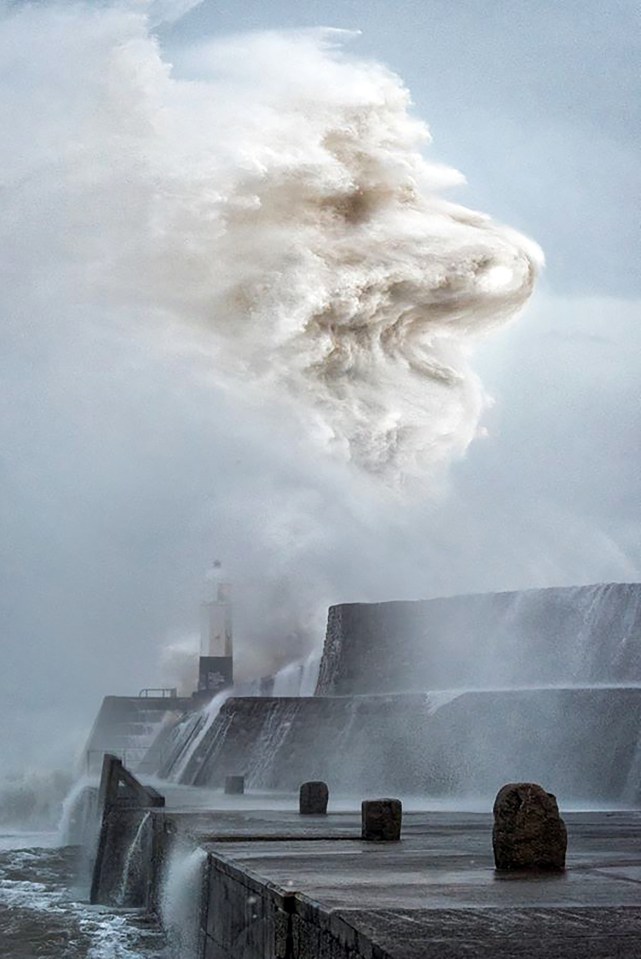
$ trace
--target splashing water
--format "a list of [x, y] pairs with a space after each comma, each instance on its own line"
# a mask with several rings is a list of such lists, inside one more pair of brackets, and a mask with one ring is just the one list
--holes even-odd
[[124, 913], [87, 905], [80, 890], [76, 888], [77, 851], [70, 848], [17, 848], [0, 851], [0, 954], [15, 959], [61, 959], [171, 959], [172, 955], [165, 947], [165, 938], [161, 930], [136, 911]]
[[201, 710], [199, 721], [182, 754], [171, 772], [170, 779], [175, 782], [180, 782], [184, 773], [206, 737], [210, 729], [217, 718], [224, 703], [233, 693], [233, 689], [226, 689], [215, 695], [209, 703]]
[[275, 697], [285, 697], [310, 696], [314, 694], [320, 665], [320, 652], [314, 651], [303, 660], [299, 660], [289, 663], [278, 671], [275, 676], [271, 695]]
[[143, 841], [148, 824], [150, 821], [151, 814], [148, 810], [142, 818], [128, 850], [123, 864], [121, 884], [118, 893], [118, 903], [121, 905], [127, 905], [130, 885], [135, 878], [135, 873], [140, 864], [143, 848]]
[[[542, 254], [532, 241], [442, 198], [442, 191], [463, 182], [459, 173], [424, 159], [428, 130], [410, 111], [410, 96], [399, 78], [381, 65], [348, 56], [339, 30], [260, 34], [206, 43], [184, 55], [183, 78], [165, 62], [149, 27], [167, 5], [96, 8], [75, 4], [18, 8], [5, 15], [3, 49], [17, 74], [4, 121], [16, 134], [1, 156], [10, 206], [5, 228], [21, 223], [21, 239], [55, 251], [49, 277], [40, 273], [42, 288], [67, 284], [77, 302], [95, 303], [134, 324], [150, 323], [158, 341], [180, 344], [210, 357], [213, 377], [242, 407], [269, 406], [304, 426], [311, 442], [395, 487], [413, 477], [431, 478], [473, 440], [485, 399], [467, 358], [475, 338], [503, 324], [529, 297]], [[33, 103], [25, 126], [24, 90], [47, 89], [47, 109]], [[41, 55], [44, 41], [57, 57]]]
[[173, 850], [168, 864], [161, 897], [160, 908], [163, 927], [167, 932], [171, 944], [176, 954], [183, 959], [195, 959], [198, 945], [201, 904], [203, 889], [203, 871], [207, 858], [206, 853], [201, 848], [193, 849], [179, 845]]
[[87, 839], [91, 832], [91, 821], [92, 814], [95, 810], [91, 801], [91, 792], [93, 791], [97, 794], [99, 783], [97, 777], [82, 776], [75, 782], [62, 803], [62, 812], [57, 828], [58, 846], [71, 845]]

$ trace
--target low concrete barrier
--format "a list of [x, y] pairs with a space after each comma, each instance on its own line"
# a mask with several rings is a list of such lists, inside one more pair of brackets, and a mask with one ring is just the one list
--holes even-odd
[[97, 808], [101, 821], [90, 892], [90, 903], [95, 904], [125, 906], [148, 906], [151, 875], [159, 859], [159, 835], [155, 820], [149, 811], [164, 807], [165, 800], [154, 788], [143, 785], [124, 767], [120, 759], [107, 753], [103, 761]]

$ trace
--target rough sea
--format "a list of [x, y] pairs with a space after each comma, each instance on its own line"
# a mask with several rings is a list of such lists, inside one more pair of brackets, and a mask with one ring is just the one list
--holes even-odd
[[139, 910], [115, 909], [88, 905], [88, 867], [78, 847], [58, 846], [58, 832], [18, 832], [0, 831], [0, 958], [5, 959], [178, 959], [156, 922]]

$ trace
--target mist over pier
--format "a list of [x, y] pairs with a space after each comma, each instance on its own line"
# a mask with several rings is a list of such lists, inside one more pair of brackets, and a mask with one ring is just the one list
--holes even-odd
[[[633, 956], [640, 917], [634, 887], [641, 872], [641, 849], [631, 835], [641, 801], [641, 584], [600, 584], [595, 586], [453, 597], [413, 603], [353, 604], [331, 608], [314, 696], [292, 688], [292, 676], [304, 683], [305, 666], [287, 667], [287, 695], [278, 695], [279, 677], [265, 677], [246, 689], [223, 688], [202, 703], [202, 688], [191, 698], [110, 697], [102, 707], [87, 748], [87, 764], [104, 755], [99, 794], [89, 783], [78, 794], [68, 822], [69, 838], [86, 843], [101, 822], [93, 869], [92, 901], [156, 910], [193, 959], [243, 955], [244, 959], [423, 956], [428, 943], [447, 943], [448, 955], [508, 955], [525, 941], [530, 956], [544, 955], [551, 934], [563, 959], [585, 954]], [[553, 791], [567, 825], [568, 859], [548, 874], [545, 866], [505, 875], [492, 862], [490, 809], [500, 786], [512, 782], [527, 790]], [[148, 794], [114, 754], [129, 755], [122, 731], [156, 712], [155, 737], [132, 766], [135, 775], [155, 785]], [[391, 832], [369, 835], [365, 807], [396, 805], [398, 819]], [[169, 902], [187, 869], [195, 908], [172, 912]], [[202, 633], [211, 636], [211, 622], [231, 623], [231, 615], [208, 611]], [[315, 814], [307, 805], [322, 787], [324, 799]], [[520, 860], [518, 833], [507, 831]], [[362, 829], [356, 810], [363, 799]]]
[[638, 356], [641, 347], [638, 216], [638, 8], [629, 0], [616, 4], [504, 4], [265, 0], [43, 0], [0, 4], [2, 218], [0, 228], [2, 670], [0, 681], [0, 952], [14, 959], [386, 959], [639, 958], [641, 643]]

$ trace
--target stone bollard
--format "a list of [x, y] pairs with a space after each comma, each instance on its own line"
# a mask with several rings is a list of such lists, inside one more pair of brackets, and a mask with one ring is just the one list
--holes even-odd
[[327, 811], [329, 792], [327, 784], [322, 781], [311, 781], [303, 783], [300, 787], [299, 798], [299, 811], [301, 815], [324, 815]]
[[369, 841], [396, 841], [400, 840], [402, 818], [402, 802], [397, 799], [386, 798], [374, 800], [367, 800], [362, 802], [362, 839]]
[[232, 795], [239, 795], [244, 793], [244, 775], [228, 775], [225, 780], [224, 793]]
[[560, 816], [555, 796], [545, 791], [541, 786], [531, 783], [511, 783], [502, 787], [498, 793], [494, 805], [493, 847], [496, 870], [538, 869], [556, 871], [564, 870], [567, 845], [567, 833], [564, 821]]

